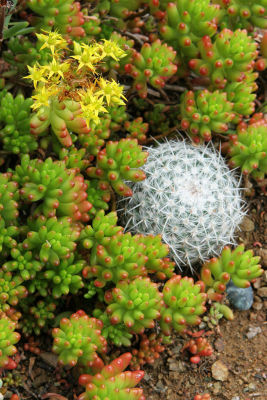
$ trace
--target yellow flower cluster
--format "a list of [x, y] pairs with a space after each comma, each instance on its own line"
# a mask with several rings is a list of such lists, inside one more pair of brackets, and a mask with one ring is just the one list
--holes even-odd
[[43, 44], [40, 50], [47, 48], [51, 51], [52, 57], [52, 61], [44, 66], [37, 63], [32, 67], [28, 66], [29, 74], [24, 78], [32, 80], [35, 90], [32, 97], [34, 100], [33, 109], [36, 110], [43, 106], [48, 107], [53, 100], [61, 101], [70, 99], [80, 103], [83, 112], [81, 115], [86, 121], [89, 127], [91, 120], [95, 123], [99, 123], [99, 114], [107, 111], [106, 106], [123, 105], [126, 99], [123, 94], [123, 87], [113, 80], [110, 81], [100, 76], [98, 72], [99, 65], [104, 58], [111, 57], [116, 61], [125, 56], [125, 52], [114, 42], [105, 39], [101, 43], [83, 44], [74, 41], [72, 50], [66, 41], [58, 32], [49, 32], [43, 31], [43, 34], [37, 34], [38, 38]]

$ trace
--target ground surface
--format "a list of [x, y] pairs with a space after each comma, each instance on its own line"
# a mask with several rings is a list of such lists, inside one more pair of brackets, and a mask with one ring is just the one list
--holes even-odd
[[[219, 325], [214, 328], [209, 340], [214, 349], [214, 355], [205, 358], [198, 365], [190, 364], [188, 352], [181, 353], [181, 349], [188, 338], [175, 337], [174, 342], [154, 365], [145, 367], [145, 376], [142, 383], [147, 400], [192, 400], [197, 393], [210, 393], [212, 400], [267, 400], [267, 325], [266, 321], [267, 297], [267, 196], [259, 195], [250, 199], [248, 217], [245, 217], [238, 240], [245, 243], [247, 249], [252, 247], [256, 254], [262, 256], [262, 264], [266, 270], [263, 276], [257, 280], [254, 286], [255, 301], [251, 310], [247, 311], [235, 311], [235, 321], [220, 320]], [[56, 366], [57, 358], [49, 351], [51, 347], [51, 339], [47, 336], [40, 339], [41, 355], [36, 355], [19, 347], [21, 358], [18, 369], [13, 372], [13, 376], [9, 378], [9, 386], [4, 399], [10, 398], [13, 392], [19, 394], [21, 400], [32, 399], [71, 400], [76, 398], [75, 392], [78, 373], [75, 377], [72, 371], [57, 371]], [[223, 367], [228, 377], [221, 381], [214, 379], [213, 375]], [[201, 329], [210, 330], [207, 325], [202, 324]], [[218, 361], [223, 362], [223, 366], [219, 363], [213, 364]]]

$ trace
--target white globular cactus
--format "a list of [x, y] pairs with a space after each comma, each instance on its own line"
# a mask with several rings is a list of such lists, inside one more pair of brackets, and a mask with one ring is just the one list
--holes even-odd
[[131, 185], [134, 194], [124, 202], [123, 217], [127, 222], [125, 230], [146, 234], [162, 234], [162, 240], [169, 245], [170, 254], [179, 267], [188, 263], [190, 267], [196, 262], [205, 260], [212, 256], [219, 254], [223, 247], [228, 244], [234, 244], [235, 231], [245, 214], [244, 210], [245, 206], [240, 194], [239, 183], [234, 174], [227, 166], [219, 153], [210, 147], [204, 146], [195, 147], [183, 141], [169, 141], [152, 148], [148, 148], [149, 154], [148, 160], [142, 168], [146, 175], [146, 180]]

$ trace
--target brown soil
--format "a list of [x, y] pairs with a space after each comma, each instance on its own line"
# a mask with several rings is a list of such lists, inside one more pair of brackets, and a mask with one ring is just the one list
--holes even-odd
[[[267, 325], [266, 318], [267, 300], [266, 296], [267, 284], [267, 271], [254, 283], [255, 299], [252, 309], [248, 311], [234, 311], [235, 319], [232, 321], [220, 320], [219, 325], [215, 326], [209, 340], [215, 350], [211, 357], [203, 357], [198, 365], [190, 363], [187, 351], [181, 353], [182, 347], [189, 337], [175, 337], [173, 343], [152, 366], [145, 366], [145, 376], [142, 383], [147, 400], [192, 400], [196, 394], [210, 393], [212, 400], [267, 400], [267, 387], [266, 383], [267, 375]], [[43, 352], [40, 356], [26, 351], [20, 348], [21, 360], [17, 369], [12, 374], [16, 382], [11, 380], [4, 399], [10, 398], [13, 392], [19, 394], [21, 400], [40, 399], [61, 400], [76, 399], [77, 377], [73, 375], [73, 371], [63, 371], [59, 372], [56, 368], [56, 356], [46, 350], [51, 348], [50, 337], [42, 338], [40, 347]], [[239, 236], [239, 242], [244, 242], [247, 248], [253, 248], [256, 254], [261, 255], [263, 267], [267, 270], [267, 199], [264, 195], [252, 198], [249, 202], [249, 212], [242, 225], [242, 231]], [[213, 378], [212, 369], [213, 364], [218, 360], [222, 362], [228, 371], [228, 377], [223, 382]], [[209, 331], [209, 327], [204, 323], [199, 327]], [[248, 338], [249, 334], [256, 335], [252, 338]], [[55, 396], [56, 392], [60, 396]]]

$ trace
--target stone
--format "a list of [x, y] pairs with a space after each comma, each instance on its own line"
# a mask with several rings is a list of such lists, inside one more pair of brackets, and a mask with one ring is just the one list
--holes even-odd
[[251, 286], [247, 288], [240, 288], [234, 285], [232, 281], [230, 280], [231, 281], [227, 284], [226, 291], [227, 297], [232, 306], [239, 310], [249, 310], [251, 307], [253, 303], [253, 290]]
[[249, 218], [246, 215], [243, 219], [242, 223], [240, 225], [240, 229], [244, 232], [250, 232], [254, 231], [255, 225], [253, 221]]
[[221, 391], [221, 384], [220, 382], [216, 382], [213, 386], [213, 393], [216, 395], [220, 393]]
[[246, 334], [247, 338], [250, 339], [254, 338], [257, 334], [262, 332], [261, 328], [260, 327], [250, 326], [248, 332]]
[[224, 381], [227, 380], [228, 376], [228, 369], [224, 363], [219, 360], [212, 365], [211, 369], [212, 373], [212, 377], [216, 380], [220, 381]]
[[240, 397], [239, 396], [235, 396], [230, 399], [232, 400], [240, 400]]
[[267, 267], [267, 249], [265, 249], [261, 248], [259, 251], [259, 256], [261, 257], [260, 264], [265, 267]]
[[254, 302], [252, 306], [253, 309], [257, 311], [260, 311], [262, 309], [263, 305], [261, 302]]
[[261, 297], [266, 297], [267, 299], [267, 287], [262, 287], [257, 290], [257, 294]]

